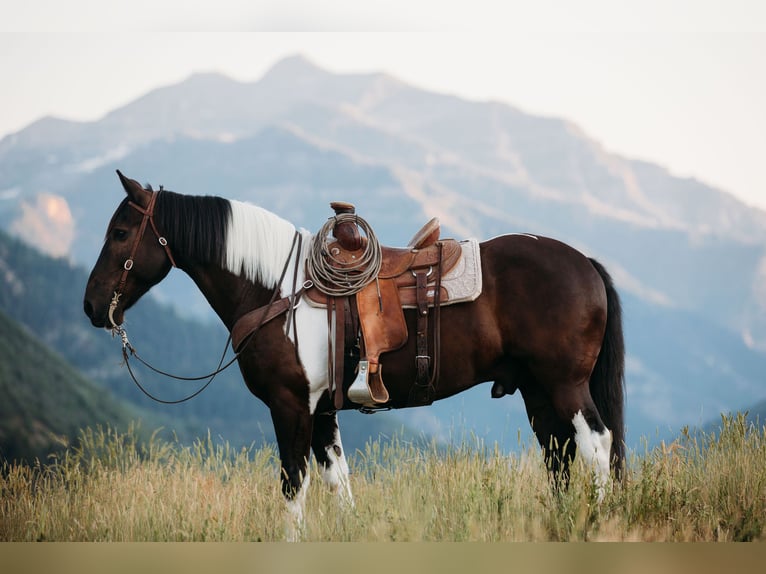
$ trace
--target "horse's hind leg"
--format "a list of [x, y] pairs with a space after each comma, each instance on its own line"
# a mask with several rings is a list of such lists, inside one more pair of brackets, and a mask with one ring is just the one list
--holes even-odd
[[575, 430], [575, 440], [579, 451], [586, 463], [593, 469], [599, 503], [603, 500], [607, 488], [610, 483], [610, 454], [612, 443], [612, 434], [603, 424], [594, 405], [592, 409], [588, 408], [584, 411], [577, 411], [572, 420], [572, 424]]
[[568, 485], [570, 460], [579, 452], [586, 465], [593, 470], [597, 496], [600, 502], [603, 498], [610, 480], [610, 470], [611, 432], [605, 427], [589, 393], [587, 383], [573, 386], [564, 386], [554, 389], [552, 398], [542, 388], [535, 386], [526, 386], [521, 389], [530, 422], [537, 437], [545, 453], [546, 463], [557, 484]]
[[599, 503], [603, 500], [607, 488], [610, 483], [610, 461], [612, 441], [611, 431], [605, 426], [590, 394], [588, 382], [575, 385], [562, 385], [555, 389], [553, 395], [553, 404], [560, 421], [568, 421], [574, 432], [574, 438], [577, 450], [587, 466], [592, 470]]
[[560, 420], [549, 397], [538, 386], [521, 386], [521, 390], [530, 424], [537, 439], [544, 452], [545, 462], [554, 486], [557, 490], [560, 485], [568, 486], [569, 480], [569, 461], [575, 455], [576, 447], [572, 425], [565, 421]]
[[337, 494], [343, 507], [353, 507], [353, 497], [351, 491], [349, 479], [349, 470], [342, 444], [339, 430], [336, 413], [323, 413], [315, 415], [312, 439], [312, 448], [317, 461], [320, 467], [323, 480], [326, 485]]

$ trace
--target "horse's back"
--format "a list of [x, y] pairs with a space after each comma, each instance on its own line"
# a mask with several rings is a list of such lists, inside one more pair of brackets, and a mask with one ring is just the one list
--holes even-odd
[[484, 274], [494, 275], [506, 271], [510, 275], [530, 280], [547, 281], [557, 283], [571, 281], [590, 285], [602, 283], [599, 274], [584, 254], [569, 245], [558, 240], [543, 236], [524, 234], [509, 234], [495, 237], [480, 244]]

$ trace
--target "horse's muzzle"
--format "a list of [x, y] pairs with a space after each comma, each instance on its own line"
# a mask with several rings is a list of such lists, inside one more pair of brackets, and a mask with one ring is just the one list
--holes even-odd
[[93, 326], [99, 328], [104, 328], [106, 325], [106, 313], [97, 313], [94, 308], [93, 304], [87, 299], [85, 299], [83, 304], [83, 308], [86, 315], [90, 319]]

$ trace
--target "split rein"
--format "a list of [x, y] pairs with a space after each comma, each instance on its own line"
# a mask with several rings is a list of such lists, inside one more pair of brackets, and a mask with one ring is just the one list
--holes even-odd
[[[215, 371], [206, 375], [198, 377], [184, 377], [171, 374], [163, 371], [154, 367], [143, 359], [140, 356], [127, 338], [127, 334], [124, 328], [120, 326], [115, 326], [111, 329], [113, 335], [117, 334], [121, 337], [122, 343], [122, 353], [125, 364], [133, 381], [140, 390], [148, 397], [156, 402], [163, 404], [179, 404], [185, 402], [194, 398], [203, 392], [211, 383], [215, 376], [230, 366], [238, 358], [239, 353], [228, 363], [225, 366], [221, 367], [228, 348], [228, 340], [222, 356]], [[193, 381], [209, 378], [209, 380], [195, 392], [181, 399], [175, 400], [166, 400], [156, 397], [141, 385], [131, 367], [129, 360], [129, 356], [133, 356], [146, 367], [155, 372], [164, 376], [178, 380]]]
[[[219, 373], [230, 367], [240, 356], [266, 320], [261, 320], [242, 342], [230, 361], [223, 365], [232, 337], [230, 333], [216, 369], [212, 372], [201, 376], [193, 377], [178, 376], [156, 368], [143, 359], [129, 341], [125, 328], [115, 323], [113, 316], [126, 283], [128, 273], [132, 269], [138, 246], [145, 232], [148, 221], [160, 244], [164, 249], [172, 265], [177, 267], [166, 240], [158, 231], [153, 218], [153, 210], [158, 192], [153, 192], [146, 210], [131, 201], [129, 205], [141, 213], [143, 218], [129, 257], [125, 262], [119, 284], [110, 303], [108, 314], [112, 336], [119, 335], [122, 345], [122, 353], [125, 364], [134, 383], [147, 397], [161, 404], [178, 404], [191, 400], [203, 392]], [[199, 389], [184, 398], [176, 400], [166, 400], [156, 397], [142, 386], [134, 373], [129, 360], [131, 356], [135, 358], [146, 367], [156, 373], [173, 379], [185, 381], [197, 381], [208, 379]], [[297, 244], [298, 252], [293, 280], [293, 294], [290, 298], [289, 315], [295, 321], [294, 310], [298, 303], [303, 290], [296, 293], [295, 285], [302, 243], [302, 235], [296, 229], [286, 262], [269, 303], [265, 306], [264, 319], [273, 305], [277, 300], [281, 287]], [[289, 333], [290, 318], [288, 318], [287, 327]], [[297, 351], [297, 332], [296, 335], [296, 353]]]

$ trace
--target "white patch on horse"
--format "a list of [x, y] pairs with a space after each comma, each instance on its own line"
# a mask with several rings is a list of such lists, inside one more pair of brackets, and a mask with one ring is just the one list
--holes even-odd
[[[231, 209], [231, 219], [227, 235], [225, 267], [235, 273], [241, 273], [250, 280], [259, 282], [268, 288], [275, 287], [284, 269], [293, 244], [296, 228], [291, 223], [260, 207], [230, 199]], [[309, 382], [309, 410], [313, 414], [320, 396], [327, 387], [327, 324], [325, 312], [300, 303], [295, 311], [300, 359]], [[292, 293], [294, 281], [298, 289], [304, 282], [305, 256], [312, 236], [308, 231], [301, 229], [302, 245], [299, 253], [296, 244], [280, 288], [283, 296]], [[289, 335], [294, 344], [296, 334], [290, 325]], [[297, 280], [294, 273], [296, 262], [298, 266]]]
[[[304, 301], [300, 301], [295, 310], [295, 319], [296, 329], [289, 325], [285, 326], [291, 340], [295, 343], [297, 329], [297, 336], [300, 359], [309, 382], [309, 410], [312, 415], [323, 392], [328, 389], [327, 340], [327, 316], [326, 311], [312, 307]], [[300, 252], [296, 249], [280, 288], [283, 295], [293, 293], [293, 289], [300, 289], [305, 280], [305, 261], [312, 236], [307, 230], [301, 230], [302, 242]], [[297, 263], [297, 277], [294, 271]]]
[[578, 451], [588, 466], [593, 470], [595, 483], [597, 490], [597, 499], [599, 503], [603, 501], [607, 488], [610, 483], [610, 456], [612, 439], [611, 432], [607, 429], [600, 433], [591, 429], [580, 410], [575, 414], [572, 423], [575, 429], [575, 441]]
[[338, 495], [342, 507], [349, 508], [354, 508], [354, 503], [353, 496], [351, 491], [349, 477], [349, 469], [341, 441], [339, 432], [336, 428], [332, 443], [325, 447], [329, 462], [327, 466], [321, 468], [321, 475], [324, 483], [334, 492]]
[[510, 233], [498, 235], [494, 236], [487, 241], [490, 241], [501, 237], [512, 236], [520, 236], [530, 238], [535, 240], [539, 240], [538, 236], [529, 233], [521, 232], [517, 232], [515, 233]]
[[[309, 383], [309, 413], [314, 414], [318, 402], [321, 396], [328, 388], [327, 343], [327, 319], [325, 311], [302, 304], [296, 310], [296, 319], [299, 355]], [[295, 343], [295, 334], [291, 329], [290, 336]]]
[[242, 274], [247, 278], [263, 285], [268, 288], [276, 286], [289, 255], [296, 229], [292, 224], [276, 215], [258, 206], [229, 199], [231, 207], [231, 219], [228, 225], [224, 266], [233, 273]]
[[310, 484], [310, 475], [308, 471], [303, 479], [300, 487], [292, 499], [286, 500], [287, 509], [286, 538], [288, 542], [297, 542], [301, 540], [305, 523], [304, 522], [304, 512], [307, 492]]

